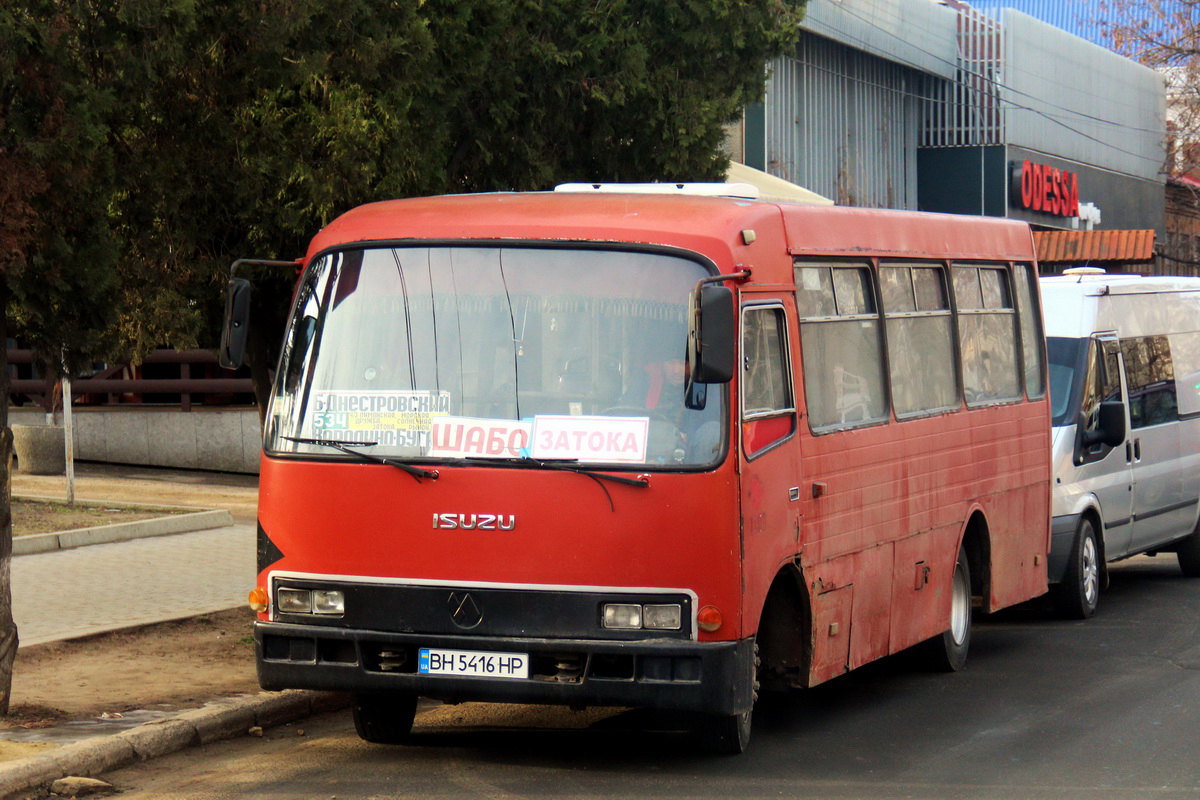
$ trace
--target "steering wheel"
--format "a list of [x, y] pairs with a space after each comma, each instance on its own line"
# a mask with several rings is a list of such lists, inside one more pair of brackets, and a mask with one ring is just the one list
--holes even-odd
[[670, 461], [681, 462], [686, 458], [680, 454], [686, 454], [686, 441], [681, 430], [677, 427], [676, 423], [660, 412], [642, 407], [617, 405], [600, 412], [600, 416], [648, 417], [651, 422], [647, 447], [647, 460], [658, 459], [660, 464]]

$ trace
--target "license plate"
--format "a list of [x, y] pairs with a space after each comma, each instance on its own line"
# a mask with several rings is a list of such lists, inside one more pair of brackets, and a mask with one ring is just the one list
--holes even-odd
[[524, 679], [528, 677], [529, 656], [525, 654], [422, 648], [419, 650], [418, 669], [419, 674], [464, 676], [514, 679]]

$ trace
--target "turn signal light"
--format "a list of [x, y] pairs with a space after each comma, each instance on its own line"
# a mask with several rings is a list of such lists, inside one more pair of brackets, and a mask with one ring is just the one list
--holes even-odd
[[697, 614], [697, 624], [701, 631], [711, 633], [717, 631], [721, 626], [723, 622], [723, 618], [721, 612], [714, 606], [709, 605], [700, 609]]
[[256, 612], [262, 613], [268, 609], [268, 602], [269, 600], [267, 592], [262, 587], [257, 587], [249, 593], [248, 600], [249, 606]]

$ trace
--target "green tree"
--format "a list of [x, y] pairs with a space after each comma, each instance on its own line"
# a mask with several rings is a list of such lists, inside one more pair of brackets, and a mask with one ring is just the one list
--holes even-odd
[[[719, 150], [726, 124], [763, 92], [766, 63], [794, 44], [804, 0], [437, 0], [260, 0], [252, 4], [227, 0], [14, 0], [0, 8], [0, 302], [4, 323], [56, 370], [108, 355], [138, 357], [158, 345], [215, 345], [226, 266], [235, 258], [250, 255], [299, 257], [311, 235], [343, 210], [370, 200], [445, 192], [546, 189], [563, 180], [643, 181], [718, 180], [728, 165]], [[0, 713], [8, 707], [8, 677], [16, 645], [8, 583], [11, 531], [6, 498], [0, 508]], [[262, 391], [278, 325], [252, 325], [251, 364]], [[264, 303], [259, 313], [279, 319], [293, 276], [277, 276], [276, 304]]]
[[[103, 122], [112, 96], [86, 77], [79, 62], [78, 29], [72, 17], [52, 1], [0, 8], [0, 312], [0, 341], [16, 335], [41, 355], [43, 367], [58, 373], [108, 350], [116, 283], [112, 272], [119, 246], [104, 209], [114, 173]], [[8, 713], [12, 665], [19, 640], [13, 620], [9, 577], [12, 545], [9, 497], [12, 434], [8, 426], [8, 367], [6, 349], [0, 355], [0, 394], [6, 399], [0, 406], [0, 695], [0, 713]]]

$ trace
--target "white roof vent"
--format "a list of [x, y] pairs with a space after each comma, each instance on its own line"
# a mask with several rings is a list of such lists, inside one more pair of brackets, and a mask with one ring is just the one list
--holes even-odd
[[555, 186], [555, 192], [574, 193], [618, 193], [661, 194], [758, 199], [760, 195], [760, 189], [748, 183], [568, 183]]
[[1072, 268], [1064, 269], [1062, 273], [1065, 276], [1075, 276], [1098, 275], [1106, 274], [1105, 269], [1097, 267], [1074, 267]]

